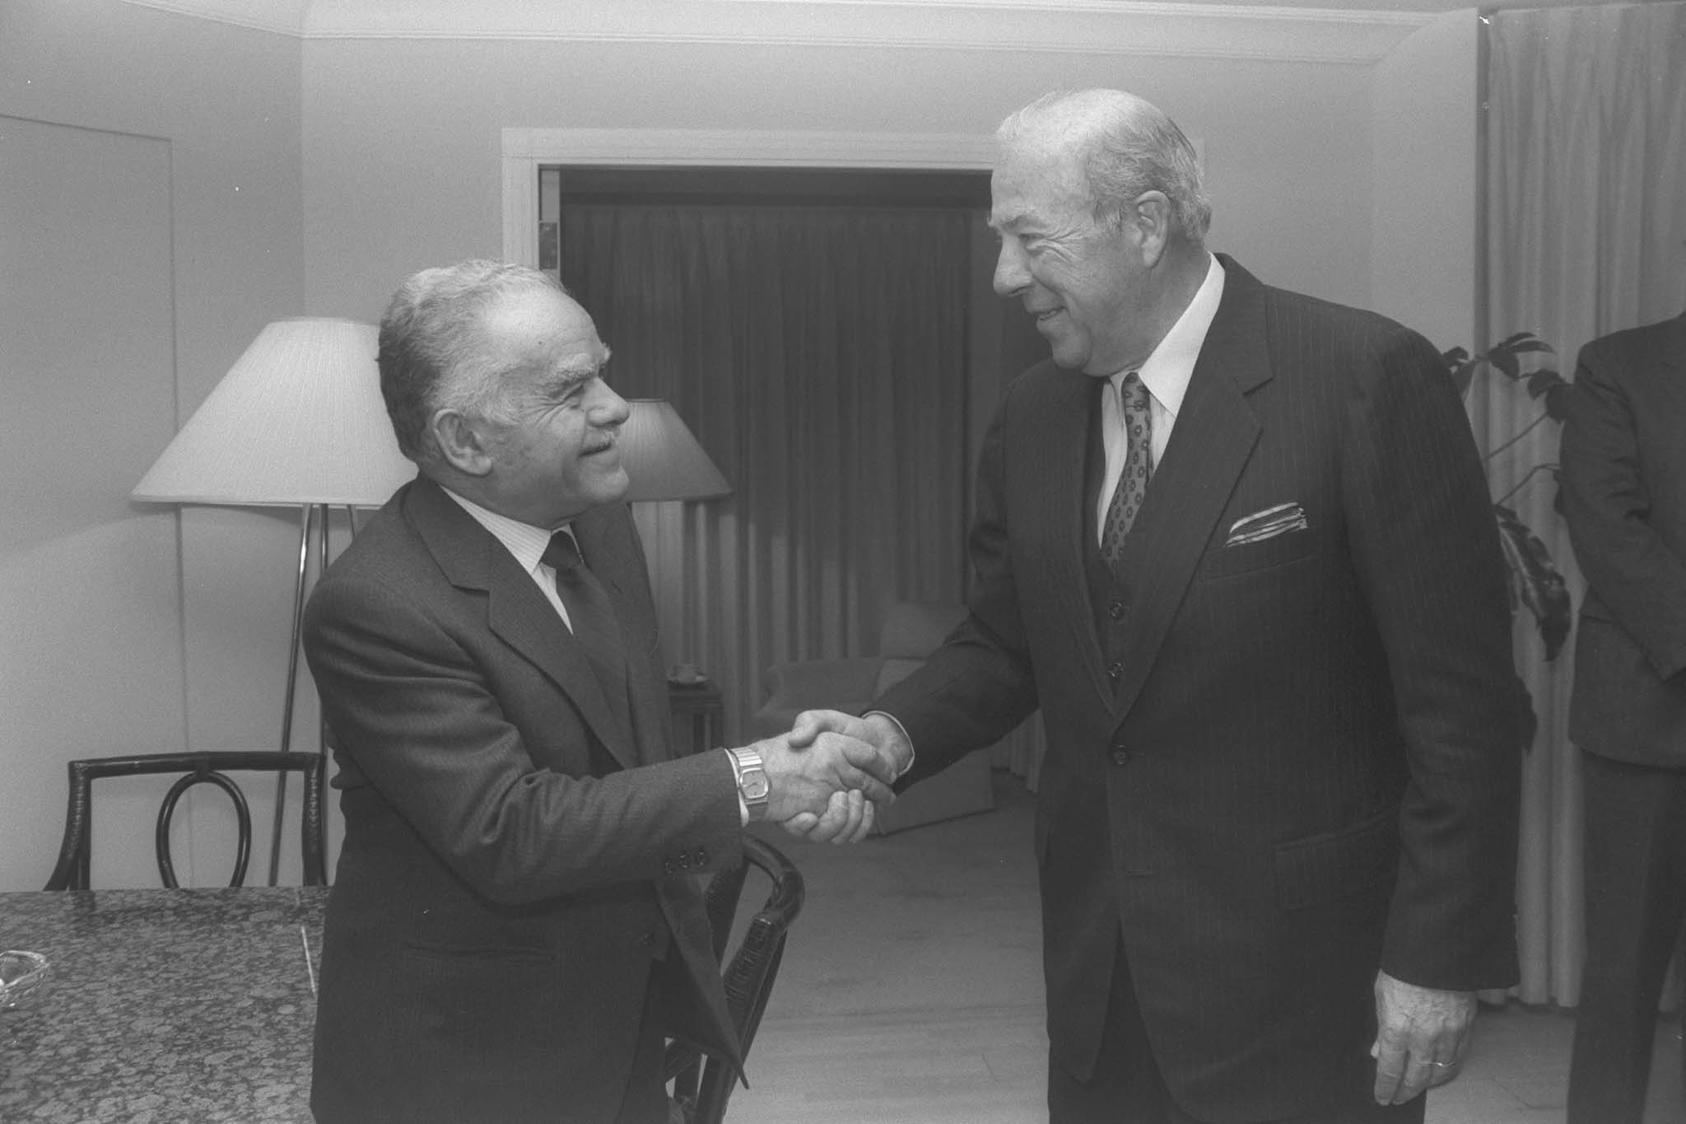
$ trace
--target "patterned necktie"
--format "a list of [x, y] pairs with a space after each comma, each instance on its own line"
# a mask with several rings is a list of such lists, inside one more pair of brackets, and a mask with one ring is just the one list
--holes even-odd
[[557, 591], [568, 612], [571, 627], [595, 673], [606, 699], [628, 733], [632, 732], [628, 694], [627, 666], [619, 628], [606, 592], [586, 565], [570, 532], [563, 530], [554, 533], [540, 560], [555, 569]]
[[1107, 511], [1102, 542], [1102, 557], [1115, 570], [1123, 552], [1124, 542], [1143, 501], [1151, 470], [1151, 419], [1148, 393], [1137, 372], [1131, 371], [1125, 376], [1120, 389], [1122, 416], [1127, 436], [1127, 452], [1117, 485]]

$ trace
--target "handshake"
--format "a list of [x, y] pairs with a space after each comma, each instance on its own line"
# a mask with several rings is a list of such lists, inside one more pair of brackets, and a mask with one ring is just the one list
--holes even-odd
[[762, 758], [769, 785], [768, 818], [784, 827], [790, 834], [820, 842], [857, 842], [872, 830], [876, 805], [894, 802], [890, 784], [912, 764], [912, 751], [898, 723], [878, 713], [864, 718], [826, 709], [801, 712], [789, 733], [753, 743]]

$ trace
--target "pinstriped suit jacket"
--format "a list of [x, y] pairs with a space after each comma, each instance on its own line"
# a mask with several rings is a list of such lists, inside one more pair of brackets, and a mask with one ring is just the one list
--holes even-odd
[[1612, 334], [1587, 344], [1581, 351], [1562, 440], [1562, 475], [1564, 510], [1575, 551], [1589, 584], [1580, 615], [1570, 722], [1572, 738], [1586, 751], [1633, 763], [1686, 768], [1686, 313], [1672, 320]]
[[665, 730], [667, 711], [644, 557], [626, 507], [597, 508], [573, 522], [583, 556], [606, 586], [627, 651], [635, 739], [617, 722], [584, 655], [533, 582], [503, 546], [430, 481], [423, 477], [401, 489], [319, 581], [306, 611], [305, 643], [336, 753], [346, 833], [327, 910], [311, 1106], [321, 1121], [574, 1121], [591, 1124], [614, 1119], [625, 1089], [653, 969], [666, 987], [671, 1030], [737, 1058], [701, 895], [686, 876], [737, 862], [741, 853], [739, 811], [732, 769], [714, 754], [672, 760]]
[[[1516, 697], [1503, 566], [1482, 472], [1459, 401], [1428, 342], [1381, 317], [1266, 287], [1225, 257], [1226, 288], [1169, 443], [1121, 562], [1128, 599], [1123, 659], [1109, 678], [1085, 574], [1085, 465], [1092, 379], [1041, 363], [1010, 386], [981, 453], [971, 553], [976, 573], [969, 618], [922, 669], [876, 704], [906, 724], [918, 757], [907, 784], [994, 740], [1038, 705], [1049, 737], [1036, 814], [1050, 1036], [1055, 1062], [1083, 1078], [1094, 1066], [1116, 942], [1122, 932], [1144, 1020], [1169, 1088], [1187, 1111], [1219, 1122], [1279, 1118], [1371, 1084], [1372, 983], [1378, 967], [1417, 985], [1468, 989], [1514, 982], [1513, 893], [1518, 772]], [[1235, 521], [1285, 502], [1301, 505], [1307, 527], [1257, 541], [1225, 545]]]

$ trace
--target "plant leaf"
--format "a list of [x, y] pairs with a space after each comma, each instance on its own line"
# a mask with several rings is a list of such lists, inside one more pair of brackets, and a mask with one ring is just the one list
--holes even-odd
[[1543, 367], [1536, 370], [1528, 376], [1526, 384], [1529, 396], [1538, 400], [1551, 386], [1565, 383], [1558, 370]]
[[1494, 511], [1509, 572], [1513, 609], [1519, 603], [1526, 607], [1534, 617], [1545, 648], [1545, 660], [1553, 660], [1560, 652], [1569, 632], [1571, 620], [1571, 602], [1565, 580], [1554, 564], [1545, 546], [1510, 508], [1495, 503]]
[[1466, 397], [1472, 382], [1477, 363], [1463, 347], [1456, 347], [1442, 353], [1442, 359], [1460, 397]]
[[1540, 351], [1553, 352], [1551, 347], [1531, 331], [1524, 330], [1512, 334], [1493, 346], [1493, 350], [1501, 350], [1516, 353]]
[[1533, 706], [1532, 698], [1525, 681], [1517, 674], [1514, 678], [1514, 687], [1516, 696], [1517, 720], [1521, 748], [1525, 751], [1531, 750], [1538, 731], [1538, 718]]
[[1561, 423], [1566, 419], [1572, 390], [1572, 384], [1559, 378], [1555, 383], [1546, 387], [1543, 393], [1546, 413], [1553, 419]]

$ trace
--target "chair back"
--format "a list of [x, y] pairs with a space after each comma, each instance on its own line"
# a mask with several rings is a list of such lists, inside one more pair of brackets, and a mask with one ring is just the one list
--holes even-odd
[[178, 887], [170, 852], [170, 826], [180, 795], [196, 784], [210, 784], [227, 793], [234, 805], [238, 823], [238, 849], [231, 887], [243, 884], [251, 853], [251, 817], [243, 791], [224, 771], [299, 772], [303, 774], [302, 829], [303, 878], [306, 885], [327, 884], [323, 827], [324, 755], [315, 752], [213, 751], [72, 760], [68, 765], [68, 800], [65, 830], [58, 859], [44, 890], [89, 890], [92, 823], [92, 781], [107, 777], [183, 773], [165, 795], [156, 820], [155, 853], [162, 884], [170, 889]]
[[[742, 1054], [747, 1058], [779, 968], [789, 926], [801, 910], [805, 884], [796, 866], [773, 846], [747, 833], [743, 838], [743, 860], [737, 867], [718, 872], [705, 890], [705, 905], [711, 925], [716, 956], [721, 960], [727, 1008], [739, 1038]], [[724, 1119], [727, 1102], [736, 1084], [737, 1072], [730, 1061], [703, 1053], [689, 1043], [670, 1043], [666, 1058], [666, 1076], [674, 1081], [674, 1099], [684, 1112], [686, 1124], [717, 1124]], [[725, 954], [748, 871], [753, 865], [772, 881], [768, 896], [749, 922], [735, 951], [728, 960]]]

